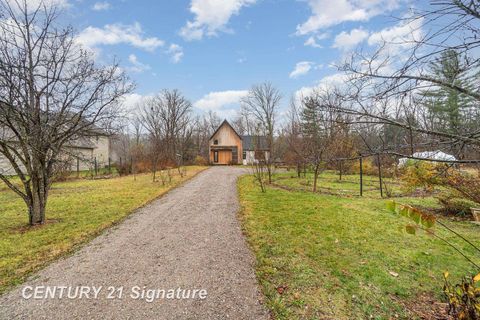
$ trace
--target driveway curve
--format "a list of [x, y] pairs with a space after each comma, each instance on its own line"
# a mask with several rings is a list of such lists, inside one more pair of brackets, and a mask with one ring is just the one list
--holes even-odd
[[201, 173], [191, 180], [136, 212], [121, 224], [98, 237], [73, 255], [59, 260], [32, 277], [27, 282], [0, 298], [0, 319], [7, 319], [268, 319], [267, 312], [260, 302], [261, 298], [253, 269], [254, 259], [245, 242], [237, 216], [239, 208], [236, 186], [238, 176], [245, 173], [245, 169], [228, 167], [213, 167]]

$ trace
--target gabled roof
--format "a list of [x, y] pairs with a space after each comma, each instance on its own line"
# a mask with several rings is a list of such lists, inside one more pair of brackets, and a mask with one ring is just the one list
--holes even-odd
[[210, 140], [215, 136], [222, 126], [227, 125], [228, 125], [239, 138], [242, 139], [242, 136], [239, 135], [233, 127], [234, 126], [231, 126], [229, 122], [225, 119], [221, 124], [211, 136], [209, 139]]
[[267, 140], [268, 139], [264, 136], [257, 136], [245, 135], [247, 136], [242, 136], [243, 144], [243, 150], [247, 151], [264, 150], [269, 150]]

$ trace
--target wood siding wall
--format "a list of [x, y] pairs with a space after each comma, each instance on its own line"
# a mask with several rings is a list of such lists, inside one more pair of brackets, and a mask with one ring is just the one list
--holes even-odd
[[[219, 152], [219, 158], [218, 164], [242, 164], [242, 140], [228, 124], [224, 123], [222, 125], [209, 142], [210, 150], [210, 163], [215, 164], [214, 159], [214, 149], [217, 149]], [[215, 140], [217, 140], [219, 144], [214, 144]]]

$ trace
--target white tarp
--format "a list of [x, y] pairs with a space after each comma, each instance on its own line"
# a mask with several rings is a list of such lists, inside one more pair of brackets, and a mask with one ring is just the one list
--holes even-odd
[[[452, 155], [443, 152], [439, 150], [435, 151], [427, 151], [414, 153], [413, 156], [414, 158], [429, 159], [433, 160], [452, 161], [456, 161], [457, 159]], [[403, 158], [399, 159], [399, 166], [404, 166], [410, 158]], [[414, 160], [415, 162], [415, 159], [411, 159]]]

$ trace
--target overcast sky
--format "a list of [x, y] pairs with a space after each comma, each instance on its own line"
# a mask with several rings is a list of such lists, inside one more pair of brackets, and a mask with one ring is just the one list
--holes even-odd
[[247, 91], [252, 84], [269, 81], [279, 88], [284, 95], [283, 106], [287, 106], [291, 96], [300, 90], [307, 91], [316, 86], [341, 79], [332, 65], [338, 62], [357, 46], [369, 49], [383, 40], [407, 36], [413, 29], [396, 19], [407, 14], [412, 5], [426, 5], [428, 1], [386, 0], [157, 0], [111, 0], [107, 1], [75, 0], [48, 0], [62, 3], [65, 8], [65, 19], [78, 30], [79, 42], [95, 51], [95, 58], [101, 63], [111, 62], [114, 57], [118, 58], [122, 66], [137, 83], [136, 93], [128, 97], [127, 104], [133, 105], [143, 97], [153, 94], [164, 88], [178, 88], [189, 98], [198, 110], [214, 110], [223, 118], [230, 118], [238, 107], [238, 101]]

